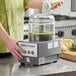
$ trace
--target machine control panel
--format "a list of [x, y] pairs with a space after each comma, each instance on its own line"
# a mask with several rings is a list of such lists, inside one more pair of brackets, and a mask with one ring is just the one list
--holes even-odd
[[21, 49], [22, 48], [25, 53], [20, 53], [24, 56], [37, 57], [37, 44], [35, 43], [31, 43], [20, 41], [19, 40], [18, 45]]

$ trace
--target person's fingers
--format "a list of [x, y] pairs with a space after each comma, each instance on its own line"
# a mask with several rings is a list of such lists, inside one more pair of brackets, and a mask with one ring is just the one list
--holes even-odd
[[11, 52], [14, 57], [19, 60], [21, 59], [15, 54], [16, 53]]
[[25, 53], [20, 47], [16, 46], [16, 50], [17, 50], [22, 53]]
[[14, 56], [15, 57], [18, 59], [23, 59], [23, 58], [20, 53], [19, 53], [17, 49], [14, 48], [16, 47], [12, 48], [12, 51], [11, 52]]
[[17, 51], [19, 50], [15, 50], [12, 52], [14, 52], [16, 56], [18, 56], [19, 59], [23, 59], [23, 56]]
[[57, 5], [57, 6], [61, 6], [61, 2], [60, 1]]
[[60, 2], [56, 3], [58, 4], [53, 5], [51, 9], [53, 10], [58, 7], [62, 5], [64, 2], [62, 1]]
[[61, 4], [63, 4], [65, 3], [61, 1]]
[[58, 7], [57, 6], [56, 4], [55, 6], [54, 6], [51, 8], [52, 10]]

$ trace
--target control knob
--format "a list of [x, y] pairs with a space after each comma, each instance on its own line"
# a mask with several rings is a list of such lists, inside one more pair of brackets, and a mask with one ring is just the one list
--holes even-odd
[[72, 35], [76, 36], [76, 29], [73, 29], [72, 31]]
[[58, 37], [63, 37], [64, 36], [64, 32], [63, 31], [59, 31], [58, 33]]

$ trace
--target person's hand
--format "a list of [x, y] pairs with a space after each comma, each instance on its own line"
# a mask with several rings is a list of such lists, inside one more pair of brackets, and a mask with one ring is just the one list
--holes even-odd
[[53, 10], [64, 4], [64, 0], [59, 0], [56, 2], [53, 1], [55, 0], [50, 0], [54, 2], [51, 2], [51, 9]]
[[18, 52], [24, 53], [24, 51], [17, 45], [17, 41], [13, 40], [14, 39], [9, 39], [9, 40], [6, 44], [9, 50], [14, 57], [19, 60], [22, 59], [23, 59], [23, 56]]

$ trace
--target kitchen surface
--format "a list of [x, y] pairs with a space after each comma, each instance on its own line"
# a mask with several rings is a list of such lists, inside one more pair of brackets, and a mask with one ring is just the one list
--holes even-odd
[[[76, 72], [75, 71], [76, 71], [76, 62], [72, 62], [72, 61], [65, 60], [60, 58], [59, 60], [56, 62], [55, 63], [50, 63], [45, 65], [40, 65], [40, 66], [30, 66], [28, 65], [27, 67], [25, 64], [24, 66], [20, 66], [20, 68], [12, 76], [40, 76], [40, 75], [43, 75], [43, 76], [45, 75], [45, 76], [48, 76], [50, 74], [50, 76], [53, 76], [53, 74], [56, 74], [58, 76], [59, 74], [62, 73], [61, 75], [64, 76], [64, 75], [70, 76], [69, 73], [66, 73], [66, 72], [70, 72], [71, 73], [71, 72], [75, 72], [75, 73], [72, 73], [72, 75], [71, 76], [75, 76], [76, 75]], [[73, 74], [75, 74], [75, 75], [73, 75]]]

